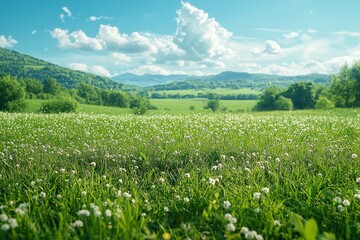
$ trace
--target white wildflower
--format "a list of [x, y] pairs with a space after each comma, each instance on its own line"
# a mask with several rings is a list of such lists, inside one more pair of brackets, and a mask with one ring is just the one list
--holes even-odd
[[86, 191], [82, 191], [81, 194], [82, 196], [86, 196], [87, 194], [87, 192]]
[[253, 193], [253, 197], [256, 199], [260, 199], [261, 195], [262, 194], [258, 192], [254, 192], [256, 193]]
[[230, 201], [224, 201], [223, 203], [223, 207], [226, 209], [228, 209], [231, 205]]
[[45, 198], [46, 197], [46, 193], [45, 192], [41, 192], [40, 195], [40, 197]]
[[359, 156], [357, 154], [353, 153], [351, 157], [354, 159], [355, 159]]
[[185, 203], [188, 203], [189, 202], [189, 198], [186, 197], [183, 199]]
[[18, 224], [16, 219], [14, 218], [10, 218], [9, 217], [8, 222], [11, 228], [15, 228], [18, 227]]
[[100, 210], [98, 209], [94, 209], [94, 213], [95, 217], [100, 217], [102, 214]]
[[209, 179], [209, 183], [213, 185], [215, 185], [216, 181], [216, 179], [210, 177]]
[[96, 166], [96, 162], [91, 162], [90, 165], [95, 168]]
[[350, 201], [348, 199], [344, 199], [342, 203], [344, 206], [349, 206], [350, 205]]
[[105, 211], [105, 215], [108, 217], [111, 217], [112, 215], [112, 213], [110, 209], [106, 209]]
[[236, 229], [235, 225], [233, 223], [229, 223], [226, 225], [226, 229], [230, 232], [234, 232]]
[[164, 208], [164, 212], [169, 212], [169, 208], [165, 206]]
[[77, 215], [78, 214], [80, 216], [85, 216], [89, 217], [90, 215], [90, 211], [89, 211], [85, 209], [78, 211]]
[[10, 229], [10, 225], [6, 223], [2, 225], [1, 228], [2, 231], [8, 231]]
[[343, 205], [338, 205], [337, 208], [340, 212], [344, 211], [345, 209]]
[[72, 227], [76, 228], [80, 228], [83, 227], [83, 222], [80, 220], [76, 220], [73, 224], [72, 222]]
[[0, 221], [4, 222], [7, 221], [8, 221], [8, 216], [7, 215], [3, 213], [4, 214], [0, 214]]
[[342, 201], [342, 199], [338, 196], [337, 196], [332, 200], [336, 203], [341, 203]]
[[132, 195], [126, 192], [124, 192], [123, 195], [125, 198], [131, 198], [132, 196]]
[[265, 187], [264, 187], [260, 190], [263, 192], [267, 194], [269, 193], [269, 188]]
[[274, 220], [274, 226], [281, 226], [281, 222], [278, 220]]

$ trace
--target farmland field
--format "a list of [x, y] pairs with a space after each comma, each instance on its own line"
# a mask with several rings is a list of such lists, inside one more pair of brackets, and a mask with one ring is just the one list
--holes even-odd
[[209, 114], [137, 116], [127, 115], [121, 116], [85, 114], [67, 114], [49, 115], [22, 113], [18, 114], [0, 113], [0, 239], [297, 239], [360, 239], [360, 114], [350, 109], [347, 114], [323, 112], [314, 115], [282, 113], [272, 114]]
[[[207, 112], [202, 108], [207, 104], [208, 100], [207, 99], [195, 98], [190, 99], [150, 99], [150, 103], [155, 106], [160, 110], [171, 113], [177, 113], [202, 112]], [[227, 111], [231, 111], [235, 112], [242, 111], [240, 112], [246, 111], [250, 111], [256, 104], [258, 100], [220, 100], [220, 109], [226, 108]], [[190, 110], [192, 105], [194, 110]], [[206, 110], [209, 111], [211, 110]]]

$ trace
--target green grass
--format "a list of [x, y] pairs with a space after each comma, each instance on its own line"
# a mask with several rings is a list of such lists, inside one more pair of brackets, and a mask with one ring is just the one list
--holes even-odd
[[202, 89], [198, 90], [194, 89], [182, 90], [170, 90], [156, 91], [152, 91], [151, 90], [150, 95], [153, 93], [157, 93], [164, 94], [162, 93], [169, 94], [178, 94], [182, 95], [191, 94], [196, 95], [199, 93], [213, 93], [221, 95], [229, 95], [248, 94], [253, 94], [258, 95], [262, 92], [260, 91], [259, 91], [251, 89], [234, 89], [220, 88], [217, 88], [213, 89]]
[[[118, 115], [122, 115], [131, 113], [131, 110], [122, 108], [105, 106], [92, 105], [84, 104], [80, 104], [79, 103], [77, 112], [80, 113], [99, 114]], [[32, 99], [28, 99], [24, 102], [26, 102], [27, 106], [23, 111], [25, 113], [37, 113], [41, 106], [41, 104], [46, 100]]]
[[[171, 113], [179, 113], [200, 112], [205, 112], [211, 110], [204, 110], [203, 107], [207, 104], [208, 100], [204, 99], [194, 98], [196, 99], [150, 99], [150, 103], [158, 108], [159, 110]], [[252, 107], [256, 105], [257, 100], [220, 100], [221, 109], [225, 108], [229, 111], [237, 112], [238, 111], [251, 111]], [[196, 110], [189, 110], [192, 105]]]
[[265, 239], [316, 239], [335, 239], [360, 239], [360, 194], [358, 190], [360, 182], [360, 115], [357, 108], [348, 112], [342, 111], [303, 111], [245, 114], [197, 114], [136, 116], [132, 115], [60, 114], [0, 113], [0, 239], [169, 239], [243, 239], [252, 234]]

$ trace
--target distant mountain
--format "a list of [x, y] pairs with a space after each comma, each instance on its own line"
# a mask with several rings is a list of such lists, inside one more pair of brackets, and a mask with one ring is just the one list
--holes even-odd
[[4, 48], [0, 48], [0, 74], [7, 74], [21, 78], [34, 78], [39, 80], [43, 80], [47, 78], [52, 78], [56, 79], [59, 83], [67, 88], [72, 88], [81, 82], [84, 82], [102, 88], [120, 88], [122, 85], [108, 78], [92, 74], [79, 71], [73, 70], [50, 63], [33, 57], [28, 55]]
[[215, 75], [204, 76], [200, 78], [198, 77], [190, 77], [186, 80], [181, 82], [173, 82], [166, 84], [161, 85], [157, 85], [150, 87], [154, 90], [168, 90], [191, 89], [202, 89], [225, 88], [235, 89], [244, 88], [248, 88], [253, 89], [262, 90], [270, 86], [286, 87], [296, 82], [303, 81], [308, 81], [313, 82], [319, 84], [325, 84], [327, 85], [331, 83], [331, 75], [321, 74], [313, 74], [294, 76], [287, 76], [264, 74], [257, 74], [242, 72], [236, 72], [226, 71]]
[[128, 85], [134, 85], [143, 87], [147, 87], [155, 85], [160, 85], [167, 84], [173, 82], [177, 82], [184, 81], [190, 78], [192, 76], [186, 75], [154, 75], [150, 74], [138, 75], [129, 73], [126, 73], [113, 77], [112, 76], [112, 80]]

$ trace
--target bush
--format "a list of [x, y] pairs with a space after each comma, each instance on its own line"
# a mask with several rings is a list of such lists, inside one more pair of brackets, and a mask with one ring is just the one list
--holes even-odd
[[26, 94], [24, 89], [18, 81], [14, 78], [10, 76], [2, 76], [0, 79], [0, 111], [5, 111], [14, 112], [19, 111], [25, 107], [24, 99]]
[[76, 101], [74, 99], [70, 98], [60, 98], [58, 99], [48, 100], [47, 102], [43, 103], [39, 111], [39, 112], [44, 113], [55, 113], [72, 112], [76, 112], [77, 106], [78, 105]]
[[334, 103], [331, 100], [324, 96], [320, 96], [316, 102], [315, 107], [315, 108], [320, 109], [330, 109], [335, 107]]
[[275, 110], [292, 110], [293, 106], [293, 103], [291, 99], [289, 98], [283, 97], [285, 96], [280, 96], [276, 101], [275, 99], [274, 106]]

